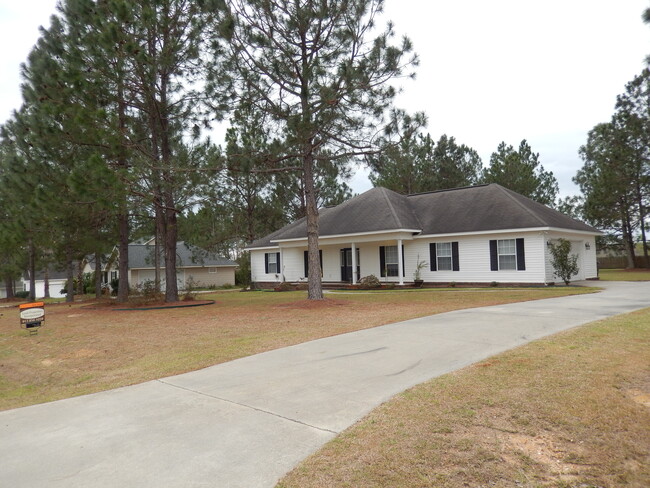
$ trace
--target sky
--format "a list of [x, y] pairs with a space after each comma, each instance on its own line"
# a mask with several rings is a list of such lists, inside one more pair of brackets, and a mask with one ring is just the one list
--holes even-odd
[[[616, 97], [645, 66], [645, 57], [650, 54], [650, 25], [642, 23], [641, 14], [650, 4], [648, 0], [386, 0], [382, 20], [393, 20], [397, 36], [408, 35], [420, 59], [415, 79], [401, 82], [402, 93], [397, 98], [396, 105], [409, 111], [425, 111], [429, 122], [426, 130], [436, 140], [443, 134], [455, 137], [456, 141], [476, 149], [486, 165], [501, 141], [516, 147], [526, 138], [546, 170], [552, 171], [558, 180], [561, 196], [577, 194], [579, 190], [570, 180], [583, 165], [577, 151], [586, 141], [589, 130], [599, 123], [608, 121], [613, 113]], [[20, 66], [38, 38], [40, 25], [47, 26], [56, 6], [56, 0], [0, 0], [0, 124], [20, 107]], [[353, 191], [362, 192], [372, 187], [365, 169], [360, 168], [351, 181]]]

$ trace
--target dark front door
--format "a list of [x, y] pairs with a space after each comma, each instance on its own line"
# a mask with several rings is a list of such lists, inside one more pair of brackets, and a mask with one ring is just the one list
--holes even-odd
[[[345, 248], [340, 250], [341, 272], [341, 281], [346, 282], [352, 282], [352, 248]], [[360, 271], [359, 250], [357, 247], [356, 252], [356, 260], [357, 268], [356, 266], [357, 280], [358, 280]]]

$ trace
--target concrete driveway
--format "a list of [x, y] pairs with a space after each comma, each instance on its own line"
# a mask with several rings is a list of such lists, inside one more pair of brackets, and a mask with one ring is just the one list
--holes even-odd
[[650, 283], [602, 283], [605, 289], [602, 293], [457, 311], [318, 340], [249, 357], [186, 374], [86, 396], [0, 412], [0, 486], [21, 487], [271, 487], [296, 464], [381, 403], [409, 387], [538, 338], [588, 322], [650, 306]]

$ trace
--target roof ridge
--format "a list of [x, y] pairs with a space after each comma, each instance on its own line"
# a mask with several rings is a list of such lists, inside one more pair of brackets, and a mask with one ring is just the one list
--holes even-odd
[[393, 206], [392, 203], [389, 198], [387, 193], [387, 189], [383, 187], [380, 187], [382, 191], [382, 193], [387, 203], [395, 221], [396, 225], [397, 228], [401, 227], [401, 223]]
[[[521, 208], [543, 225], [548, 225], [546, 221], [543, 219], [535, 212], [523, 204], [511, 194], [511, 190], [508, 189], [496, 183], [491, 183], [494, 185]], [[522, 195], [521, 195], [523, 198], [528, 198]], [[538, 201], [534, 203], [539, 203]], [[531, 199], [531, 201], [535, 201]]]
[[477, 184], [475, 185], [471, 185], [459, 187], [449, 188], [445, 188], [441, 189], [422, 192], [411, 193], [404, 195], [406, 197], [417, 196], [429, 194], [448, 192], [460, 190], [464, 190], [477, 188], [482, 187], [489, 186], [489, 184]]

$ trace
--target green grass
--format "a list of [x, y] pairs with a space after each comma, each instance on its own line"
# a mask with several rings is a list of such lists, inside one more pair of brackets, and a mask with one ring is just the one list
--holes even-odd
[[278, 488], [384, 487], [399, 488], [525, 487], [534, 488], [621, 487], [638, 488], [650, 486], [650, 308], [573, 329], [498, 355], [459, 371], [437, 378], [404, 392], [375, 410], [296, 468], [278, 484]]
[[601, 269], [599, 272], [599, 279], [603, 281], [650, 281], [650, 270], [641, 270], [637, 269], [633, 270], [617, 269]]

